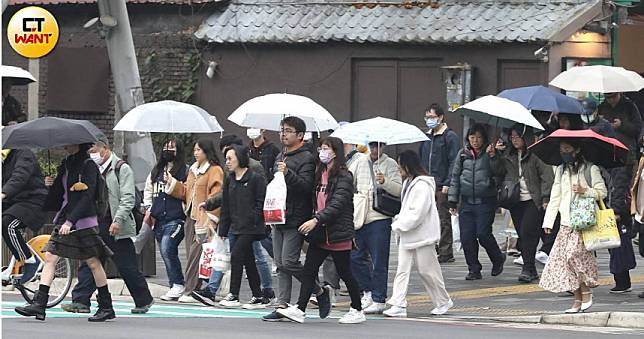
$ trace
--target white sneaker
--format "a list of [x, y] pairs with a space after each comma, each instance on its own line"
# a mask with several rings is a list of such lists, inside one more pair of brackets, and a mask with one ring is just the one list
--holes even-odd
[[336, 307], [336, 305], [337, 301], [336, 296], [339, 290], [331, 288], [330, 291], [330, 299], [331, 305], [332, 307]]
[[452, 300], [450, 299], [447, 304], [442, 305], [433, 309], [431, 312], [432, 315], [442, 315], [448, 312], [448, 310], [454, 306], [454, 304]]
[[227, 308], [241, 307], [242, 305], [238, 297], [234, 296], [231, 292], [226, 297], [219, 302], [219, 306]]
[[393, 306], [389, 309], [384, 311], [383, 314], [388, 317], [393, 317], [406, 318], [407, 316], [406, 308], [395, 306]]
[[314, 295], [312, 295], [309, 300], [309, 304], [313, 307], [311, 308], [318, 308], [318, 306], [317, 297]]
[[185, 294], [178, 298], [178, 302], [183, 303], [200, 303], [190, 295], [189, 294]]
[[373, 302], [372, 305], [371, 305], [365, 309], [364, 308], [364, 313], [367, 314], [382, 314], [385, 309], [385, 303], [383, 303]]
[[299, 323], [303, 323], [305, 319], [306, 315], [305, 312], [301, 311], [298, 307], [294, 305], [284, 309], [277, 309], [276, 312], [292, 321]]
[[367, 308], [373, 304], [373, 302], [370, 291], [365, 291], [362, 298], [361, 299], [361, 306], [363, 310]]
[[356, 324], [361, 323], [366, 321], [366, 317], [363, 311], [358, 311], [352, 308], [350, 308], [349, 312], [348, 312], [337, 321], [341, 324]]
[[545, 265], [548, 262], [549, 258], [548, 254], [542, 251], [538, 251], [535, 256], [535, 259], [539, 262]]
[[523, 266], [524, 264], [524, 262], [522, 256], [517, 257], [519, 258], [514, 259], [513, 263], [516, 265]]
[[179, 299], [185, 291], [185, 287], [182, 285], [173, 284], [172, 288], [164, 295], [160, 297], [161, 300], [168, 301], [175, 301]]

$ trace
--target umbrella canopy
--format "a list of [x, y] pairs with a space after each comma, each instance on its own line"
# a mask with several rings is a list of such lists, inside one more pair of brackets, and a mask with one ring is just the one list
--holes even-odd
[[627, 160], [629, 149], [616, 139], [603, 136], [589, 129], [585, 130], [569, 130], [559, 129], [540, 141], [530, 146], [529, 149], [543, 161], [547, 164], [555, 166], [560, 165], [562, 162], [559, 149], [559, 145], [562, 140], [577, 140], [581, 145], [582, 153], [585, 159], [597, 165], [607, 168], [611, 168], [624, 166]]
[[406, 144], [424, 141], [428, 140], [427, 135], [417, 127], [413, 125], [395, 120], [379, 117], [364, 120], [347, 124], [342, 126], [330, 135], [339, 138], [345, 143], [366, 145], [370, 142], [377, 142], [384, 143], [388, 145]]
[[553, 112], [579, 114], [583, 114], [583, 108], [579, 102], [573, 98], [562, 94], [546, 87], [540, 86], [535, 86], [523, 87], [505, 90], [496, 96], [508, 99], [519, 103], [529, 110], [536, 110]]
[[550, 85], [569, 91], [591, 92], [602, 93], [609, 93], [639, 91], [644, 87], [644, 78], [635, 72], [627, 70], [621, 67], [598, 65], [590, 66], [578, 66], [557, 75], [550, 83]]
[[97, 127], [89, 121], [85, 120], [77, 120], [52, 117], [44, 117], [7, 127], [2, 130], [2, 147], [14, 149], [35, 148], [46, 149], [68, 145], [88, 143], [93, 143], [105, 137], [104, 133]]
[[489, 95], [474, 100], [458, 108], [456, 112], [469, 117], [477, 122], [492, 125], [492, 126], [509, 128], [518, 123], [532, 127], [538, 130], [543, 130], [542, 126], [530, 112], [529, 110], [522, 105], [512, 100], [491, 95]]
[[223, 129], [215, 117], [200, 107], [190, 104], [168, 100], [143, 104], [136, 107], [131, 110], [124, 116], [121, 119], [114, 128], [115, 131], [146, 132], [175, 133], [211, 133], [222, 132]]
[[12, 80], [12, 85], [26, 85], [33, 82], [37, 81], [31, 73], [19, 67], [14, 66], [0, 65], [0, 74], [3, 79], [8, 78]]
[[282, 93], [284, 94], [269, 94], [253, 98], [247, 101], [235, 110], [227, 119], [242, 127], [255, 128], [260, 128], [275, 131], [280, 131], [280, 123], [283, 118], [289, 116], [295, 116], [300, 118], [305, 121], [307, 131], [314, 131], [319, 132], [337, 128], [340, 125], [326, 109], [311, 99], [303, 96]]

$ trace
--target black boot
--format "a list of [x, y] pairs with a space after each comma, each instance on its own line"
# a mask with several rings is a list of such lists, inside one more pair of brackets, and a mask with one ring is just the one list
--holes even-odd
[[100, 290], [97, 297], [98, 305], [98, 309], [96, 313], [92, 317], [88, 318], [88, 322], [103, 322], [111, 319], [115, 319], [115, 312], [113, 308], [111, 294], [107, 292], [103, 294]]
[[539, 276], [536, 270], [536, 268], [527, 268], [524, 266], [521, 273], [518, 278], [518, 281], [524, 283], [532, 283], [533, 281], [537, 281], [539, 280]]
[[32, 317], [30, 316], [35, 316], [37, 320], [45, 321], [46, 312], [45, 312], [49, 296], [45, 293], [39, 292], [41, 291], [36, 291], [33, 299], [33, 303], [24, 306], [20, 306], [15, 308], [15, 312], [23, 316]]

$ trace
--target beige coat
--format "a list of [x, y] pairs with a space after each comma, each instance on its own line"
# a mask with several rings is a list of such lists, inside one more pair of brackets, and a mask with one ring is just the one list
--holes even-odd
[[641, 216], [644, 215], [644, 204], [638, 204], [638, 199], [644, 198], [639, 196], [640, 187], [642, 172], [644, 169], [644, 157], [642, 157], [639, 162], [638, 168], [634, 180], [633, 185], [631, 189], [631, 193], [632, 197], [630, 210], [632, 215], [637, 215]]

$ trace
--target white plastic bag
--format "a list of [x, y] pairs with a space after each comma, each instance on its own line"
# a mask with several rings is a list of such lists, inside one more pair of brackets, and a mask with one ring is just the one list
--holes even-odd
[[212, 266], [211, 262], [215, 253], [215, 247], [216, 247], [215, 243], [217, 236], [215, 236], [211, 241], [202, 244], [202, 250], [199, 263], [199, 279], [209, 279], [211, 275], [212, 271]]
[[453, 248], [455, 251], [459, 251], [462, 249], [462, 245], [460, 241], [460, 235], [459, 216], [457, 215], [451, 215], [452, 237], [453, 235]]
[[224, 297], [228, 295], [230, 291], [230, 279], [231, 271], [229, 270], [227, 271], [226, 271], [220, 282], [219, 288], [217, 292], [217, 295], [223, 298]]
[[267, 186], [263, 211], [264, 217], [265, 224], [286, 224], [286, 208], [287, 188], [283, 172], [277, 172], [275, 175], [273, 180]]
[[211, 261], [211, 266], [214, 270], [222, 272], [228, 271], [230, 268], [230, 258], [229, 241], [227, 238], [225, 240], [218, 236], [214, 236], [213, 242], [214, 244], [214, 254]]

